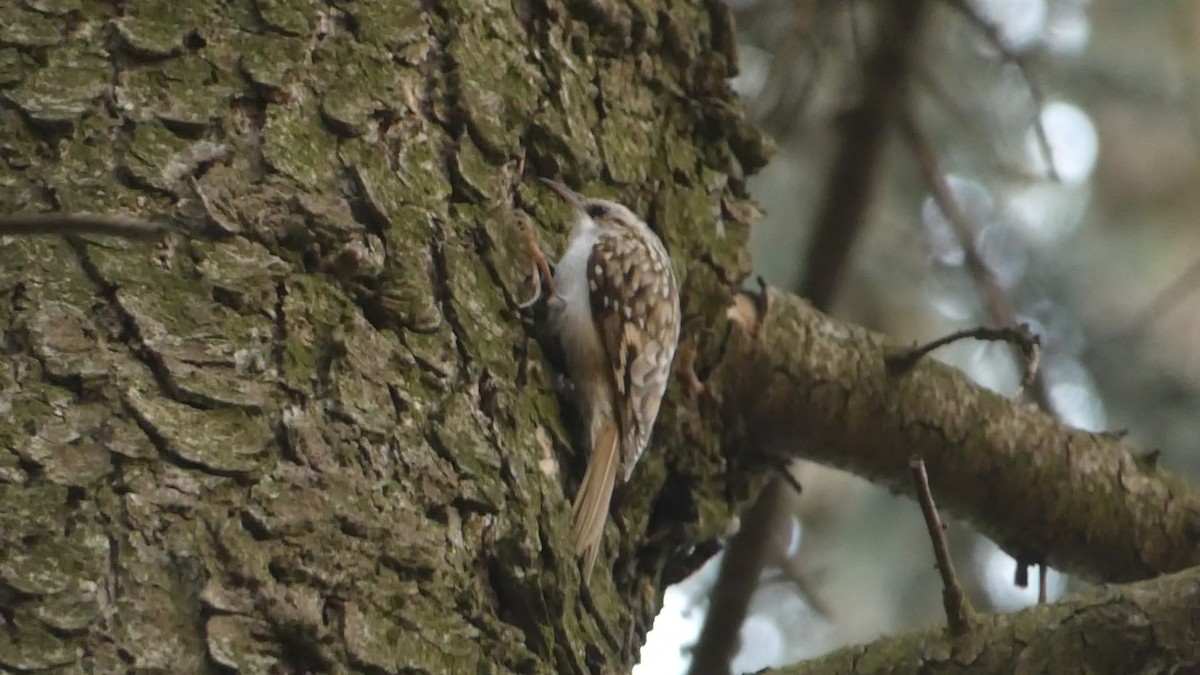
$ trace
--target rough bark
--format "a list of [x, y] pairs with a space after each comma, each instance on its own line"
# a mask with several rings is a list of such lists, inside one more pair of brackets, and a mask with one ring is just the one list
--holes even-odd
[[714, 536], [749, 489], [726, 484], [716, 437], [697, 411], [668, 402], [653, 449], [619, 502], [590, 591], [583, 590], [569, 544], [569, 501], [583, 468], [555, 396], [546, 359], [513, 302], [528, 293], [518, 212], [532, 214], [552, 252], [562, 244], [564, 213], [522, 176], [554, 176], [625, 201], [648, 216], [673, 252], [693, 336], [697, 318], [724, 304], [746, 268], [747, 209], [739, 196], [742, 174], [765, 161], [758, 135], [744, 124], [726, 83], [735, 61], [731, 22], [719, 3], [495, 2], [65, 2], [0, 6], [1, 210], [127, 213], [183, 220], [190, 231], [156, 246], [93, 238], [9, 238], [0, 243], [0, 317], [5, 335], [0, 462], [0, 668], [264, 672], [614, 672], [631, 663], [658, 606], [664, 576], [677, 577], [684, 542]]

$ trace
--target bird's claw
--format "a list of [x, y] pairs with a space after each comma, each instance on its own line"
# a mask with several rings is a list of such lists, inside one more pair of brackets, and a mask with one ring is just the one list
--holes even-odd
[[522, 229], [533, 263], [532, 278], [535, 291], [529, 300], [517, 303], [520, 310], [527, 310], [537, 305], [544, 297], [543, 286], [549, 289], [550, 301], [561, 298], [555, 285], [550, 263], [538, 244], [532, 228], [528, 223], [523, 223]]

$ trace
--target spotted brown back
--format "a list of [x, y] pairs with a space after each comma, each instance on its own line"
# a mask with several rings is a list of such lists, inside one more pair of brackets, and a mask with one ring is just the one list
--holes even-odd
[[594, 244], [588, 261], [587, 276], [591, 311], [601, 343], [611, 364], [614, 410], [621, 433], [623, 476], [627, 479], [647, 445], [669, 377], [679, 334], [680, 316], [677, 284], [665, 249], [654, 233], [641, 222], [603, 228]]

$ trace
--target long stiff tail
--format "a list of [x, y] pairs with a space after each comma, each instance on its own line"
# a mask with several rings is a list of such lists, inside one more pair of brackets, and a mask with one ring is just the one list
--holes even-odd
[[576, 555], [582, 559], [582, 572], [585, 584], [589, 581], [599, 552], [616, 478], [619, 461], [619, 436], [615, 422], [605, 422], [594, 439], [592, 451], [583, 480], [572, 507], [574, 522], [574, 547]]

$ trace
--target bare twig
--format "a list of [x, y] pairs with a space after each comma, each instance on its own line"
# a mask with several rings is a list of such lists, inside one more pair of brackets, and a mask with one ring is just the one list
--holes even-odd
[[1038, 566], [1038, 604], [1046, 604], [1047, 600], [1047, 572], [1048, 568], [1045, 563], [1040, 563]]
[[0, 235], [81, 235], [88, 234], [114, 236], [129, 239], [156, 239], [172, 230], [167, 224], [131, 217], [81, 213], [68, 213], [51, 212], [47, 213], [21, 213], [0, 215]]
[[1034, 130], [1047, 167], [1047, 176], [1056, 183], [1061, 181], [1056, 166], [1049, 140], [1042, 122], [1041, 113], [1044, 106], [1044, 95], [1036, 81], [1031, 77], [1027, 59], [1021, 54], [1014, 51], [1005, 44], [997, 27], [979, 15], [963, 0], [951, 0], [949, 4], [956, 9], [981, 30], [1003, 59], [1014, 64], [1017, 68], [1029, 91], [1036, 108], [1034, 123]]
[[1030, 331], [1028, 325], [1023, 323], [1018, 325], [993, 328], [983, 327], [960, 330], [929, 342], [903, 351], [888, 355], [886, 359], [889, 367], [899, 372], [904, 372], [911, 368], [918, 360], [934, 350], [962, 339], [972, 338], [978, 340], [1007, 342], [1020, 350], [1025, 358], [1026, 368], [1016, 391], [1013, 395], [1014, 399], [1035, 380], [1040, 356], [1040, 339]]
[[[974, 245], [974, 227], [969, 216], [960, 205], [945, 177], [936, 154], [927, 138], [918, 126], [909, 110], [901, 116], [901, 132], [913, 151], [923, 178], [929, 187], [933, 198], [951, 225], [965, 256], [966, 266], [981, 288], [989, 314], [996, 323], [1006, 327], [1019, 324], [1015, 307]], [[1034, 371], [1033, 382], [1036, 386], [1030, 388], [1033, 397], [1042, 409], [1052, 411], [1046, 384], [1033, 359], [1027, 359], [1026, 372]]]
[[956, 636], [965, 634], [971, 630], [971, 609], [962, 588], [957, 579], [945, 534], [945, 527], [938, 514], [930, 486], [924, 462], [919, 458], [911, 458], [910, 469], [916, 488], [916, 492], [932, 543], [938, 570], [943, 580], [943, 602], [948, 624], [951, 634]]

